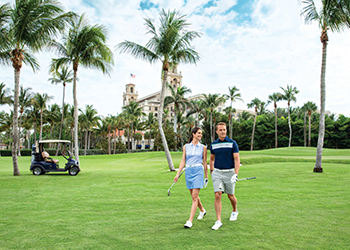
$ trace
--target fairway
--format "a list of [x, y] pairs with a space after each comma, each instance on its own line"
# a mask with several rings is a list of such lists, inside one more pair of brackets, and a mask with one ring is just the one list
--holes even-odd
[[[82, 171], [75, 177], [60, 173], [35, 176], [29, 171], [30, 157], [19, 157], [19, 163], [21, 176], [12, 176], [12, 157], [0, 157], [0, 249], [350, 249], [350, 172], [350, 150], [338, 150], [324, 149], [323, 173], [312, 173], [316, 149], [296, 147], [249, 152], [241, 151], [242, 166], [238, 178], [257, 176], [257, 179], [238, 182], [236, 188], [239, 215], [237, 221], [229, 222], [231, 206], [227, 197], [223, 195], [222, 210], [223, 227], [216, 231], [210, 230], [216, 219], [214, 205], [214, 194], [210, 176], [207, 188], [201, 190], [200, 197], [208, 214], [200, 221], [194, 219], [192, 229], [184, 229], [183, 225], [189, 217], [191, 197], [185, 186], [185, 177], [181, 177], [171, 190], [171, 197], [166, 193], [173, 181], [175, 173], [169, 171], [164, 152], [158, 152], [80, 157]], [[174, 163], [177, 167], [181, 159], [181, 152], [172, 153]]]

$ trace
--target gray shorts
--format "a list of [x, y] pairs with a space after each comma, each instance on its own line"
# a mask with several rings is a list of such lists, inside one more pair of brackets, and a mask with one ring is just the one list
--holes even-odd
[[225, 172], [214, 169], [214, 171], [212, 173], [212, 178], [214, 190], [214, 192], [223, 192], [231, 195], [235, 193], [235, 183], [231, 183], [231, 179], [235, 171], [229, 171]]

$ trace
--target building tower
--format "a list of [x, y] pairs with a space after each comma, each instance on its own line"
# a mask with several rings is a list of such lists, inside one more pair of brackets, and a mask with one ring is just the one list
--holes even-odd
[[138, 93], [139, 92], [135, 91], [135, 84], [130, 83], [126, 85], [126, 92], [123, 92], [123, 106], [127, 106], [132, 101], [136, 101], [138, 97]]

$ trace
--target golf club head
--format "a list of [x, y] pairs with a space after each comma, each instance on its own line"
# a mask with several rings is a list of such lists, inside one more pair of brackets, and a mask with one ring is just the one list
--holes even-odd
[[168, 190], [168, 196], [170, 196], [170, 190]]

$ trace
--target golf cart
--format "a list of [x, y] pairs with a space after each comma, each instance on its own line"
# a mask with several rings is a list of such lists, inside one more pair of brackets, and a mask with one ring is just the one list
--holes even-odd
[[[36, 142], [35, 146], [32, 147], [32, 155], [31, 162], [30, 171], [32, 171], [34, 175], [39, 175], [44, 174], [47, 172], [64, 172], [68, 171], [71, 176], [77, 175], [80, 171], [79, 162], [73, 159], [69, 150], [69, 145], [70, 147], [71, 142], [67, 140], [43, 140]], [[48, 152], [44, 148], [44, 144], [56, 144], [57, 148], [61, 143], [61, 150], [59, 154], [64, 157], [67, 161], [64, 168], [59, 168], [59, 160], [51, 158]], [[66, 155], [66, 154], [68, 154], [68, 159]]]

